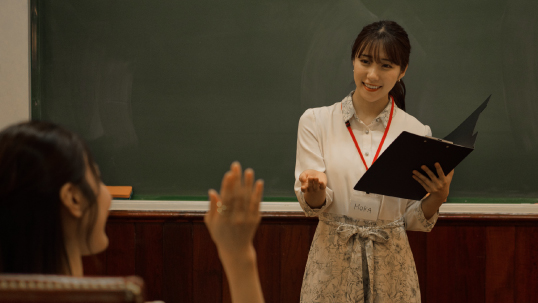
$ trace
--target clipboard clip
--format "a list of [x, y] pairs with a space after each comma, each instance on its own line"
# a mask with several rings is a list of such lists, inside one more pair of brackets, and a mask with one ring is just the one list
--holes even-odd
[[424, 136], [424, 137], [438, 141], [449, 144], [454, 144], [453, 142], [449, 141], [434, 137], [428, 136]]

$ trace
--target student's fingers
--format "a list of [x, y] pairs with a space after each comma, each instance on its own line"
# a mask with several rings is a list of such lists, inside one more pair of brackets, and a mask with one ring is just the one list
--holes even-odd
[[231, 170], [233, 173], [235, 178], [240, 182], [242, 181], [242, 169], [240, 164], [238, 161], [234, 161], [231, 165]]
[[261, 201], [263, 196], [264, 184], [263, 180], [257, 180], [254, 186], [254, 191], [252, 192], [252, 196], [250, 200], [251, 201], [250, 205], [250, 209], [251, 213], [257, 214], [259, 211]]
[[225, 174], [222, 181], [220, 193], [222, 200], [221, 200], [223, 204], [230, 208], [232, 208], [234, 201], [235, 200], [233, 196], [235, 192], [235, 187], [237, 182], [233, 172], [229, 171], [225, 173]]
[[206, 225], [213, 220], [214, 217], [217, 213], [217, 203], [220, 199], [217, 192], [215, 190], [211, 189], [208, 191], [209, 203], [209, 209], [204, 218]]
[[[227, 186], [226, 188], [227, 192], [226, 193], [229, 199], [235, 192], [235, 188], [241, 182], [240, 177], [241, 172], [239, 163], [236, 161], [230, 165], [230, 170], [225, 174], [225, 178]], [[221, 194], [222, 196], [222, 192], [221, 190]]]
[[254, 171], [250, 168], [245, 169], [243, 187], [249, 191], [248, 194], [249, 198], [252, 191], [254, 182]]
[[234, 161], [231, 166], [231, 168], [233, 175], [233, 185], [232, 190], [230, 194], [231, 204], [233, 205], [231, 209], [232, 214], [234, 210], [243, 210], [247, 207], [244, 204], [244, 195], [243, 182], [242, 169], [240, 164], [238, 161]]
[[237, 197], [239, 201], [237, 203], [241, 204], [240, 209], [241, 210], [249, 210], [250, 208], [250, 204], [252, 195], [254, 179], [254, 171], [250, 168], [245, 170], [244, 177], [243, 185], [238, 189], [239, 191], [239, 196]]

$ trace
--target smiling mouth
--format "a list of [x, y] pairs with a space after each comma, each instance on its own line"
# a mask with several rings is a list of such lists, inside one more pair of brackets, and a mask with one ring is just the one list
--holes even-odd
[[363, 86], [364, 86], [366, 90], [371, 92], [376, 91], [382, 87], [383, 86], [376, 86], [368, 84], [367, 84], [363, 82]]

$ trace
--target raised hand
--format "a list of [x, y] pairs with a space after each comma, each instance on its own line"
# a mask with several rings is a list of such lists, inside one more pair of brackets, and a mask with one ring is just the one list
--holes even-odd
[[213, 189], [209, 190], [210, 206], [209, 210], [204, 217], [204, 221], [220, 253], [238, 253], [250, 248], [255, 232], [260, 221], [259, 207], [263, 193], [263, 181], [258, 180], [254, 186], [254, 171], [251, 169], [247, 169], [243, 178], [240, 164], [235, 162], [231, 165], [231, 169], [224, 175], [221, 186], [220, 195]]
[[264, 302], [257, 269], [256, 252], [253, 245], [253, 239], [261, 218], [259, 209], [264, 187], [263, 181], [259, 180], [254, 183], [254, 171], [250, 169], [245, 170], [243, 179], [241, 167], [238, 162], [233, 162], [230, 171], [224, 174], [219, 195], [215, 190], [209, 190], [210, 207], [204, 218], [205, 223], [216, 246], [230, 286], [232, 303], [259, 303]]

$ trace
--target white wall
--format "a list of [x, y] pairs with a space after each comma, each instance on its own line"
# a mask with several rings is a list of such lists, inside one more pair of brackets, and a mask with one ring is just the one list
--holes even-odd
[[30, 84], [29, 17], [29, 0], [0, 0], [0, 129], [15, 122], [30, 119]]

